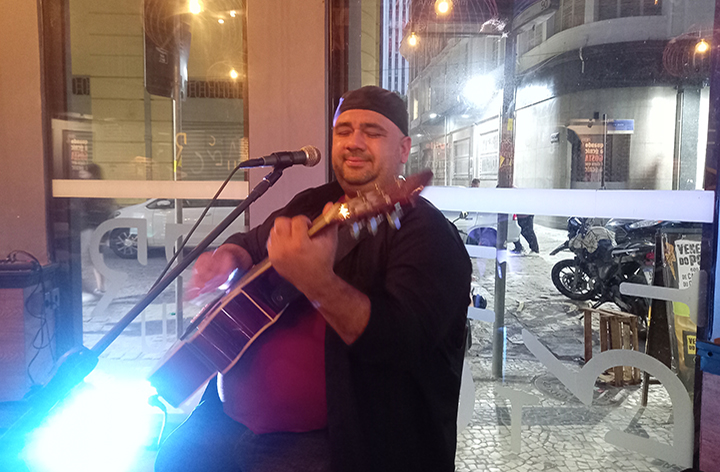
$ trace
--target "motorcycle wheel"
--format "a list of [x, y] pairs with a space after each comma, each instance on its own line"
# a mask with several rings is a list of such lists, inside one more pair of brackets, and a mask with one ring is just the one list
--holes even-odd
[[564, 295], [572, 300], [585, 301], [594, 298], [596, 290], [591, 276], [577, 264], [576, 260], [567, 259], [558, 262], [553, 266], [551, 274], [552, 281], [556, 288]]

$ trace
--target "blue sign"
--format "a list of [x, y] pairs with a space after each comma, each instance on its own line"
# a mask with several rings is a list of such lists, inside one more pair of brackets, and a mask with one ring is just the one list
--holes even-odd
[[634, 131], [634, 119], [625, 119], [623, 120], [612, 120], [608, 121], [608, 131]]

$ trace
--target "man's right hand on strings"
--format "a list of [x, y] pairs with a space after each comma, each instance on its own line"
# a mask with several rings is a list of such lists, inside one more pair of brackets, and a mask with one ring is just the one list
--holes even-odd
[[195, 263], [192, 270], [192, 277], [185, 292], [185, 296], [186, 300], [192, 300], [199, 296], [213, 291], [225, 282], [233, 271], [238, 268], [244, 271], [248, 270], [252, 265], [252, 259], [250, 255], [246, 250], [239, 246], [234, 244], [223, 244], [214, 251], [201, 254]]

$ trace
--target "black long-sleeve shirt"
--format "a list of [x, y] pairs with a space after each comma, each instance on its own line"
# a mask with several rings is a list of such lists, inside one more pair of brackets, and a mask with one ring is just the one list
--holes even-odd
[[[371, 315], [366, 329], [353, 344], [347, 346], [329, 326], [326, 332], [325, 351], [328, 424], [334, 470], [340, 472], [363, 471], [454, 471], [457, 408], [463, 359], [464, 333], [472, 270], [470, 261], [456, 230], [435, 207], [421, 197], [415, 206], [405, 213], [399, 231], [382, 224], [374, 237], [366, 235], [335, 266], [335, 273], [371, 299]], [[274, 213], [261, 225], [248, 233], [235, 235], [225, 241], [243, 246], [257, 263], [267, 257], [266, 242], [276, 217], [304, 214], [312, 219], [320, 215], [326, 202], [337, 200], [344, 192], [336, 182], [299, 193], [285, 208]]]

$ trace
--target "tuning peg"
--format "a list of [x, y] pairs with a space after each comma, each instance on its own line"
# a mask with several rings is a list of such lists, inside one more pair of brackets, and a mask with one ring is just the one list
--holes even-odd
[[374, 217], [373, 217], [368, 220], [370, 232], [374, 235], [377, 233], [378, 227], [379, 221], [378, 223], [378, 218]]
[[400, 223], [400, 218], [397, 213], [398, 212], [393, 212], [386, 215], [388, 222], [392, 228], [396, 230], [400, 229], [401, 224]]
[[351, 226], [352, 236], [356, 239], [360, 238], [360, 233], [362, 228], [362, 224], [359, 222], [354, 222]]

